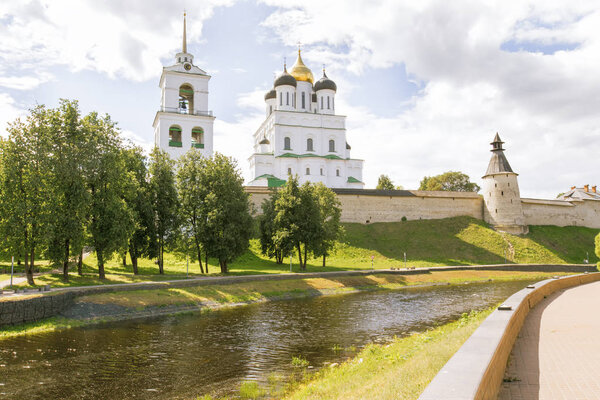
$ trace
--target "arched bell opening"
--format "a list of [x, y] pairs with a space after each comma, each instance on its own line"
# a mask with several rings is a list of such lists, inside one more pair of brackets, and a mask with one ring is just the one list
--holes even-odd
[[192, 147], [199, 148], [204, 148], [204, 132], [203, 128], [199, 127], [194, 127], [192, 130]]
[[191, 85], [187, 84], [182, 84], [179, 89], [179, 112], [183, 114], [194, 114], [194, 91]]
[[169, 129], [169, 146], [172, 147], [182, 147], [182, 128], [177, 125], [172, 125]]

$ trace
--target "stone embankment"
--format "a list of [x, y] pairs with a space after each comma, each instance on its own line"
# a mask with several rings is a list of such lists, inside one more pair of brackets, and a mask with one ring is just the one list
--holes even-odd
[[166, 289], [211, 285], [231, 284], [272, 280], [282, 280], [316, 278], [329, 278], [343, 276], [361, 276], [377, 274], [397, 274], [401, 275], [420, 274], [437, 271], [478, 270], [524, 271], [545, 272], [573, 272], [594, 271], [595, 267], [591, 265], [559, 264], [550, 265], [542, 264], [504, 264], [500, 265], [450, 266], [413, 269], [342, 271], [307, 273], [296, 273], [215, 277], [203, 277], [181, 280], [103, 285], [80, 287], [54, 288], [46, 292], [10, 294], [0, 295], [0, 326], [17, 324], [34, 321], [58, 315], [72, 306], [77, 297], [95, 294], [124, 291]]

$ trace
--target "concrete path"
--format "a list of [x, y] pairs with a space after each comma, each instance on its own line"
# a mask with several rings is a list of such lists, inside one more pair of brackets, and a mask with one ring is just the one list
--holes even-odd
[[551, 400], [600, 400], [600, 281], [557, 292], [540, 302], [528, 315], [512, 351], [498, 400], [532, 399]]
[[[21, 274], [17, 275], [13, 275], [13, 285], [16, 285], [27, 281], [27, 278], [22, 276]], [[10, 287], [11, 281], [9, 278], [8, 280], [0, 281], [0, 289], [6, 288]]]

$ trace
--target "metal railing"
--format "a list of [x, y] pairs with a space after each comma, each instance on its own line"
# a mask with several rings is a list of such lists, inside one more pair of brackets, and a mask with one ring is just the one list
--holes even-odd
[[159, 112], [164, 112], [182, 114], [192, 115], [203, 116], [213, 116], [212, 110], [206, 111], [195, 110], [193, 111], [186, 108], [185, 108], [160, 107]]

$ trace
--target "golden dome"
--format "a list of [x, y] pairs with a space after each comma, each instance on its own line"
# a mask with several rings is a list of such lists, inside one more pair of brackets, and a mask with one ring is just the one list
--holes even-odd
[[298, 55], [297, 59], [295, 63], [292, 67], [289, 72], [297, 81], [304, 81], [312, 83], [314, 82], [314, 78], [312, 73], [310, 69], [303, 63], [300, 53], [300, 48], [298, 51]]

